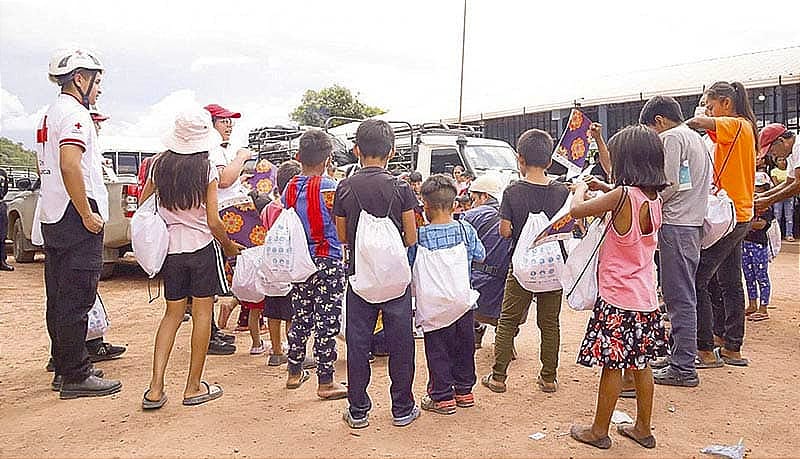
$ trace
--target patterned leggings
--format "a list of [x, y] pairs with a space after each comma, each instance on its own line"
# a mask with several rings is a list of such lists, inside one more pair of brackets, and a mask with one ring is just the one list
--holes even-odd
[[742, 264], [748, 292], [749, 299], [754, 300], [760, 297], [760, 303], [762, 307], [769, 304], [771, 287], [768, 271], [768, 250], [766, 246], [754, 242], [743, 240]]
[[315, 335], [313, 352], [317, 363], [317, 376], [320, 384], [327, 384], [333, 382], [334, 364], [337, 358], [336, 337], [340, 330], [340, 320], [345, 278], [344, 266], [340, 260], [320, 257], [314, 257], [314, 261], [319, 270], [303, 283], [296, 284], [292, 292], [292, 303], [293, 311], [292, 324], [288, 334], [289, 349], [288, 354], [288, 371], [292, 374], [299, 374], [302, 370], [301, 366], [306, 354], [306, 343], [313, 331]]

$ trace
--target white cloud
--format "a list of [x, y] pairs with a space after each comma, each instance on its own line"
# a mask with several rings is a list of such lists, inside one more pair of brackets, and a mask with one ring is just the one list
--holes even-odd
[[203, 56], [196, 59], [191, 63], [190, 70], [193, 72], [199, 72], [211, 67], [221, 66], [240, 65], [248, 64], [258, 62], [258, 60], [249, 56], [241, 55], [239, 56], [229, 56], [225, 57], [217, 56]]
[[41, 107], [33, 113], [27, 113], [25, 107], [18, 97], [0, 86], [0, 133], [5, 130], [12, 131], [35, 131], [38, 122], [45, 112], [47, 107]]
[[103, 134], [142, 137], [159, 137], [170, 129], [177, 113], [187, 108], [199, 106], [200, 104], [193, 90], [183, 89], [173, 92], [148, 108], [143, 112], [133, 117], [135, 121], [127, 122], [113, 118], [103, 124]]

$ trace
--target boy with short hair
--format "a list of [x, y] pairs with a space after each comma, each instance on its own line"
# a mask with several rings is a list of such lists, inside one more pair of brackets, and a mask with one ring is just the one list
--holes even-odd
[[[457, 317], [452, 323], [424, 332], [425, 351], [429, 375], [427, 391], [421, 402], [422, 409], [440, 414], [454, 414], [457, 407], [466, 408], [474, 405], [473, 387], [476, 381], [474, 355], [474, 304], [460, 304], [456, 302], [446, 305], [440, 304], [433, 306], [441, 312], [430, 318], [434, 322], [446, 323]], [[431, 251], [446, 249], [465, 244], [467, 258], [464, 262], [463, 279], [443, 279], [454, 287], [460, 285], [470, 288], [469, 276], [471, 263], [483, 260], [486, 255], [484, 246], [478, 238], [476, 230], [468, 222], [453, 220], [454, 202], [457, 195], [457, 186], [455, 180], [442, 174], [430, 176], [422, 185], [421, 192], [425, 211], [430, 224], [418, 229], [419, 246]], [[425, 305], [426, 297], [418, 290], [418, 312], [432, 305]], [[440, 275], [452, 276], [456, 271], [439, 270]], [[453, 260], [441, 258], [440, 263]], [[423, 277], [424, 271], [417, 274]], [[459, 314], [466, 307], [466, 312]]]
[[332, 212], [334, 195], [337, 184], [333, 179], [323, 175], [331, 158], [332, 144], [327, 134], [318, 129], [310, 129], [300, 137], [297, 157], [302, 166], [302, 174], [291, 179], [284, 192], [282, 199], [286, 208], [294, 208], [303, 224], [311, 256], [318, 270], [304, 282], [295, 284], [292, 293], [292, 325], [288, 334], [289, 347], [287, 388], [296, 389], [311, 377], [309, 371], [302, 368], [306, 350], [306, 343], [313, 329], [315, 336], [313, 349], [317, 364], [318, 387], [317, 394], [322, 399], [331, 400], [345, 398], [348, 389], [333, 380], [334, 364], [337, 358], [335, 337], [340, 331], [341, 304], [344, 287], [344, 266], [342, 260], [342, 247], [337, 235]]
[[[494, 392], [506, 392], [507, 367], [514, 355], [513, 340], [526, 316], [534, 295], [536, 296], [536, 317], [541, 336], [540, 356], [542, 367], [537, 383], [543, 392], [555, 392], [557, 388], [557, 372], [560, 335], [559, 317], [562, 297], [562, 290], [534, 294], [524, 289], [515, 278], [512, 266], [508, 273], [501, 312], [496, 329], [495, 348], [495, 361], [492, 373], [481, 378], [481, 383]], [[553, 140], [547, 132], [532, 128], [521, 135], [517, 144], [518, 163], [523, 179], [508, 186], [504, 192], [500, 209], [501, 218], [499, 231], [502, 237], [512, 239], [512, 253], [518, 242], [529, 214], [543, 212], [550, 218], [562, 207], [570, 192], [565, 185], [547, 177], [545, 171], [551, 164], [551, 156], [553, 149]]]
[[[381, 303], [373, 304], [363, 299], [348, 286], [346, 300], [346, 329], [349, 409], [344, 412], [344, 420], [352, 428], [363, 428], [369, 426], [368, 415], [372, 405], [366, 390], [370, 380], [369, 353], [378, 313], [382, 312], [384, 330], [389, 356], [393, 422], [395, 426], [407, 426], [419, 416], [420, 411], [413, 401], [412, 386], [415, 367], [410, 288], [401, 297]], [[407, 247], [415, 244], [417, 239], [416, 227], [413, 208], [417, 205], [417, 199], [408, 183], [392, 176], [386, 169], [386, 164], [394, 154], [394, 132], [389, 124], [381, 120], [370, 119], [361, 123], [357, 130], [354, 151], [363, 167], [350, 177], [341, 182], [336, 192], [334, 211], [339, 239], [346, 244], [354, 244], [361, 209], [375, 216], [388, 216], [393, 222]], [[351, 254], [348, 275], [355, 273], [356, 254]]]

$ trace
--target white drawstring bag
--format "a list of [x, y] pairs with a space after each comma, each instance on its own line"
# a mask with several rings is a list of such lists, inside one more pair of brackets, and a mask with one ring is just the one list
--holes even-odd
[[231, 291], [235, 297], [242, 301], [251, 302], [259, 302], [263, 300], [265, 295], [264, 293], [266, 282], [259, 267], [262, 265], [262, 246], [242, 250], [237, 258], [231, 285]]
[[453, 247], [444, 249], [430, 250], [418, 244], [413, 273], [413, 281], [416, 293], [416, 323], [421, 326], [424, 332], [430, 332], [449, 326], [466, 313], [478, 299], [479, 293], [471, 288], [470, 281], [470, 270], [466, 245], [462, 243]]
[[403, 296], [411, 280], [411, 271], [408, 261], [406, 248], [396, 227], [389, 217], [376, 217], [361, 209], [353, 250], [355, 261], [355, 273], [349, 277], [350, 286], [356, 294], [369, 303], [382, 303]]
[[706, 249], [717, 243], [718, 241], [732, 232], [736, 224], [736, 217], [734, 204], [723, 188], [715, 194], [709, 194], [706, 214], [704, 219], [701, 243], [701, 248]]
[[169, 233], [165, 222], [158, 212], [157, 195], [153, 194], [140, 205], [132, 217], [130, 223], [132, 248], [136, 259], [138, 263], [151, 279], [155, 277], [161, 269], [168, 253], [169, 243]]
[[597, 274], [598, 270], [599, 249], [608, 226], [603, 223], [603, 219], [598, 218], [592, 222], [588, 228], [585, 235], [570, 252], [560, 276], [560, 282], [569, 307], [574, 310], [581, 311], [593, 309], [599, 295]]
[[269, 283], [284, 283], [304, 282], [318, 270], [310, 255], [304, 227], [294, 208], [283, 208], [278, 218], [267, 233], [263, 247], [264, 253], [264, 259], [261, 268], [264, 275]]
[[282, 297], [287, 295], [291, 293], [293, 287], [291, 283], [270, 283], [265, 281], [264, 289], [262, 293], [266, 296], [271, 297]]
[[549, 218], [541, 211], [537, 214], [530, 213], [524, 226], [512, 256], [513, 275], [524, 289], [536, 293], [556, 291], [561, 289], [560, 275], [564, 264], [564, 260], [559, 243], [554, 241], [534, 246], [535, 239], [549, 223]]
[[86, 341], [101, 338], [105, 335], [110, 327], [110, 322], [106, 311], [99, 295], [97, 295], [93, 306], [87, 315], [88, 319]]
[[771, 261], [776, 258], [779, 253], [781, 249], [781, 234], [779, 222], [777, 219], [773, 219], [769, 227], [766, 232], [768, 243], [768, 252], [769, 260]]

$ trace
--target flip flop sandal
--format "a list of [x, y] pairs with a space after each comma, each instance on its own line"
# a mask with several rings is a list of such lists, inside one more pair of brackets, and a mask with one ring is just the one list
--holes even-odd
[[747, 318], [748, 321], [758, 322], [759, 321], [768, 320], [769, 318], [768, 314], [760, 312], [755, 312], [757, 313], [754, 313], [748, 317]]
[[601, 449], [608, 449], [612, 446], [612, 442], [610, 437], [606, 436], [602, 438], [594, 440], [588, 440], [580, 438], [578, 433], [581, 427], [576, 425], [573, 425], [570, 430], [570, 436], [575, 440], [581, 443], [587, 444], [595, 447]]
[[216, 384], [210, 384], [205, 381], [201, 381], [201, 384], [205, 385], [207, 389], [207, 393], [187, 398], [184, 398], [182, 404], [185, 406], [194, 406], [198, 405], [217, 399], [223, 395], [223, 391], [222, 387]]
[[715, 353], [715, 362], [704, 362], [698, 357], [695, 358], [695, 369], [703, 369], [720, 368], [724, 366], [724, 361]]
[[636, 393], [635, 389], [626, 389], [628, 390], [623, 390], [621, 391], [619, 396], [620, 398], [635, 399], [636, 397]]
[[724, 364], [732, 366], [743, 367], [747, 367], [749, 364], [749, 360], [745, 358], [733, 358], [724, 356], [721, 351], [721, 348], [715, 348], [714, 352], [717, 358], [723, 361]]
[[309, 371], [307, 370], [302, 370], [302, 372], [299, 381], [295, 383], [291, 383], [287, 382], [286, 384], [286, 388], [289, 389], [296, 389], [300, 387], [303, 383], [309, 380], [311, 376]]
[[151, 390], [147, 389], [144, 393], [142, 401], [142, 408], [145, 410], [149, 410], [158, 409], [164, 406], [167, 401], [167, 396], [165, 392], [162, 392], [162, 396], [158, 401], [154, 401], [147, 398], [147, 396]]
[[[492, 375], [487, 375], [481, 378], [481, 384], [489, 389], [493, 392], [498, 393], [502, 393], [506, 392], [506, 385], [498, 381], [492, 380]], [[501, 383], [503, 385], [497, 385]]]
[[643, 438], [637, 438], [633, 436], [627, 428], [627, 427], [631, 427], [630, 424], [622, 424], [617, 426], [617, 431], [619, 434], [632, 440], [639, 444], [641, 446], [648, 449], [652, 449], [656, 447], [656, 440], [653, 435], [649, 435]]

